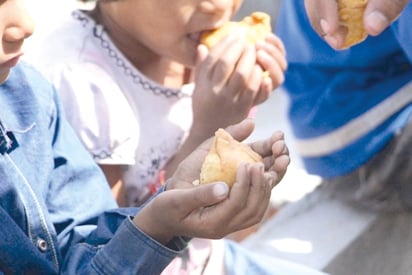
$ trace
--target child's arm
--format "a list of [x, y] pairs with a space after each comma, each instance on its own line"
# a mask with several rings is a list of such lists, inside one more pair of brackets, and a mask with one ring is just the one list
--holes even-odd
[[285, 54], [282, 42], [275, 36], [271, 34], [266, 38], [265, 43], [259, 42], [256, 47], [248, 44], [240, 35], [232, 34], [225, 38], [209, 51], [205, 45], [199, 45], [198, 59], [195, 71], [195, 90], [192, 98], [193, 116], [193, 123], [188, 136], [177, 153], [165, 168], [168, 176], [172, 175], [179, 163], [202, 142], [214, 134], [216, 130], [239, 122], [247, 117], [252, 107], [266, 100], [274, 88], [281, 84], [284, 78], [283, 73], [286, 67]]

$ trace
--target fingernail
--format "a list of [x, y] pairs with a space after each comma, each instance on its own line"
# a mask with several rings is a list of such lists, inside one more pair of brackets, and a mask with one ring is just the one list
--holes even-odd
[[229, 188], [227, 184], [222, 182], [223, 183], [216, 184], [214, 185], [213, 192], [215, 196], [219, 197], [223, 197], [227, 195], [229, 190]]
[[330, 30], [330, 28], [329, 24], [325, 19], [321, 19], [320, 22], [320, 26], [324, 35], [328, 34]]
[[365, 21], [365, 22], [367, 26], [373, 33], [370, 34], [375, 35], [376, 35], [383, 31], [389, 24], [389, 20], [387, 18], [382, 12], [375, 10], [366, 16]]

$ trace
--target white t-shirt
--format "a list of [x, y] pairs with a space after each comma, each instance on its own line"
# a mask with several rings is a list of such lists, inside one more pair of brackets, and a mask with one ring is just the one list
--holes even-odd
[[108, 164], [125, 165], [125, 183], [128, 204], [133, 204], [147, 193], [148, 185], [155, 180], [159, 171], [175, 153], [185, 138], [192, 122], [191, 96], [193, 89], [193, 85], [187, 85], [181, 89], [169, 89], [154, 82], [142, 75], [123, 55], [112, 42], [102, 27], [81, 11], [74, 11], [65, 23], [44, 40], [48, 43], [38, 48], [28, 60], [36, 66], [52, 81], [61, 94], [68, 119], [82, 141], [97, 163]]

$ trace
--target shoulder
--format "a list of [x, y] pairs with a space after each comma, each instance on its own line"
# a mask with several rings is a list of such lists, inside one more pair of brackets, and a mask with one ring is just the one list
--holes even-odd
[[38, 90], [42, 90], [42, 95], [52, 96], [55, 92], [51, 83], [32, 65], [24, 61], [20, 61], [18, 65], [13, 68], [10, 76], [10, 80], [11, 84], [23, 89], [27, 89], [35, 91]]
[[53, 85], [49, 80], [45, 78], [43, 74], [30, 64], [23, 61], [16, 67], [17, 73], [22, 75], [21, 80], [24, 80], [21, 85], [25, 86], [25, 93], [27, 94], [29, 90], [38, 103], [44, 110], [48, 110], [49, 114], [56, 112], [56, 108], [58, 108], [59, 102], [57, 91]]
[[[57, 94], [52, 84], [47, 80], [32, 66], [22, 61], [20, 61], [11, 71], [9, 77], [1, 86], [1, 100], [2, 106], [9, 109], [10, 111], [9, 117], [16, 116], [15, 123], [23, 123], [19, 126], [26, 125], [36, 119], [43, 121], [47, 118], [52, 118], [56, 117], [59, 108], [59, 104]], [[14, 126], [13, 119], [9, 119], [9, 123]]]

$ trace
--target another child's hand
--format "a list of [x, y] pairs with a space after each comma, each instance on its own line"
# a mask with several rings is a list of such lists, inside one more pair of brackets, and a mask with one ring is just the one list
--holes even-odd
[[[199, 46], [199, 54], [195, 72], [195, 90], [193, 96], [193, 122], [192, 131], [202, 138], [210, 136], [218, 127], [226, 127], [247, 117], [252, 107], [267, 100], [273, 89], [282, 83], [284, 77], [283, 72], [286, 67], [285, 54], [283, 45], [277, 37], [271, 34], [266, 38], [265, 43], [260, 42], [256, 47], [248, 44], [242, 36], [233, 34], [225, 38], [209, 51], [203, 44]], [[267, 73], [270, 77], [263, 77]]]
[[283, 43], [277, 36], [271, 33], [266, 37], [265, 41], [259, 42], [256, 44], [257, 56], [257, 62], [267, 76], [264, 76], [260, 87], [260, 93], [255, 103], [257, 104], [261, 103], [266, 100], [272, 91], [281, 85], [284, 81], [284, 73], [287, 68], [286, 53]]
[[[230, 190], [225, 183], [217, 183], [195, 186], [191, 183], [199, 177], [201, 166], [211, 144], [211, 139], [204, 143], [181, 163], [175, 174], [169, 181], [167, 190], [155, 198], [135, 217], [134, 221], [140, 229], [162, 243], [166, 243], [175, 236], [183, 236], [207, 238], [222, 238], [228, 234], [250, 226], [259, 222], [262, 218], [270, 200], [271, 190], [282, 178], [289, 163], [289, 157], [287, 148], [284, 142], [282, 134], [276, 133], [269, 139], [251, 144], [252, 148], [264, 157], [264, 164], [244, 164], [239, 168], [236, 182]], [[252, 131], [254, 126], [252, 120], [247, 120], [228, 128], [227, 131], [238, 140], [244, 140]]]
[[[305, 8], [310, 22], [314, 30], [334, 49], [339, 50], [343, 47], [347, 31], [344, 27], [339, 24], [339, 20], [337, 0], [305, 0]], [[375, 36], [381, 33], [395, 20], [396, 20], [405, 7], [410, 3], [410, 0], [401, 0], [397, 1], [389, 0], [369, 0], [365, 10], [363, 23], [365, 29], [369, 35]]]

